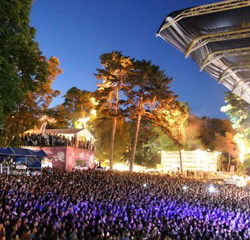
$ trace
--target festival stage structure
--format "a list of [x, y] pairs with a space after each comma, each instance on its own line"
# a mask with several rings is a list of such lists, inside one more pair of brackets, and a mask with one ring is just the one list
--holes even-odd
[[221, 84], [240, 97], [250, 105], [250, 0], [229, 0], [215, 3], [181, 10], [173, 12], [167, 16], [158, 30], [157, 35], [175, 47], [184, 54], [186, 58], [189, 57], [199, 65], [201, 71], [204, 70]]
[[43, 150], [46, 154], [47, 155], [44, 159], [42, 163], [42, 167], [50, 167], [57, 168], [63, 170], [65, 170], [69, 172], [79, 167], [85, 167], [89, 169], [93, 169], [95, 165], [94, 162], [94, 151], [93, 151], [86, 149], [82, 149], [77, 147], [65, 146], [48, 147], [44, 146], [43, 147], [37, 146], [34, 146], [30, 147], [24, 147], [33, 150]]
[[[212, 172], [216, 172], [217, 170], [217, 163], [220, 152], [210, 152], [203, 150], [186, 151], [182, 150], [182, 160], [183, 170], [186, 171], [193, 171]], [[180, 161], [179, 152], [177, 151], [161, 151], [161, 164], [157, 164], [157, 169], [164, 172], [173, 171], [179, 171], [180, 169]]]
[[[25, 144], [24, 147], [33, 150], [43, 150], [47, 155], [44, 159], [42, 163], [42, 167], [50, 167], [57, 168], [62, 170], [71, 171], [79, 167], [79, 168], [83, 167], [92, 169], [95, 165], [94, 160], [94, 138], [92, 134], [86, 128], [82, 129], [42, 129], [36, 130], [32, 129], [25, 132], [26, 136], [24, 139]], [[65, 142], [60, 142], [57, 144], [53, 139], [55, 138], [63, 138]], [[37, 139], [37, 138], [41, 138], [41, 135], [45, 141], [41, 145]], [[35, 136], [34, 144], [30, 144], [29, 139], [33, 140], [31, 139]]]
[[94, 141], [94, 137], [93, 136], [89, 131], [89, 130], [85, 128], [79, 129], [49, 129], [45, 128], [47, 129], [32, 129], [25, 132], [25, 134], [29, 133], [30, 134], [38, 134], [43, 133], [41, 134], [56, 135], [60, 135], [66, 137], [66, 138], [71, 140], [73, 137], [76, 141], [76, 145], [78, 141]]
[[37, 149], [37, 151], [32, 150], [23, 148], [2, 147], [0, 147], [0, 173], [2, 173], [2, 165], [6, 165], [9, 166], [13, 164], [15, 169], [26, 169], [34, 169], [41, 170], [41, 163], [43, 159], [43, 158], [47, 157], [47, 155], [44, 150]]

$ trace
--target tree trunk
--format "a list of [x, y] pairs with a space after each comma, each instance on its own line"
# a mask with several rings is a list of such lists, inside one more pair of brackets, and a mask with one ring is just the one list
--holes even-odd
[[133, 143], [131, 156], [130, 161], [129, 171], [132, 172], [133, 170], [133, 166], [135, 155], [137, 144], [139, 132], [141, 120], [141, 115], [139, 114], [137, 118], [136, 130]]
[[183, 174], [182, 160], [181, 147], [180, 143], [178, 143], [179, 156], [180, 160], [180, 166], [181, 174]]
[[228, 163], [228, 167], [227, 165], [228, 172], [230, 172], [231, 158], [231, 154], [229, 152]]
[[117, 122], [118, 107], [119, 95], [119, 88], [120, 87], [116, 86], [115, 91], [115, 112], [114, 110], [115, 116], [113, 118], [113, 123], [111, 136], [110, 153], [110, 168], [112, 171], [113, 167], [113, 159], [114, 145], [115, 137]]
[[12, 116], [14, 123], [9, 134], [10, 137], [8, 143], [7, 141], [7, 146], [13, 146], [11, 147], [15, 146], [18, 140], [16, 139], [19, 135], [20, 129], [19, 131], [20, 122], [21, 112], [20, 114], [20, 109], [17, 110], [19, 111]]
[[113, 117], [113, 123], [111, 136], [111, 140], [110, 153], [110, 168], [112, 171], [113, 167], [113, 156], [114, 144], [116, 129], [117, 121], [117, 117], [115, 117], [117, 116]]

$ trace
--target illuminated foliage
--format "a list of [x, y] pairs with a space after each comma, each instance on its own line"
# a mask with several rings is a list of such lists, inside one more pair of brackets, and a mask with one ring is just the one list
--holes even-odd
[[227, 114], [232, 122], [235, 129], [242, 128], [250, 128], [250, 105], [243, 101], [241, 98], [234, 94], [230, 92], [226, 92], [225, 95], [225, 102], [228, 104], [220, 109]]
[[[95, 155], [96, 159], [99, 161], [104, 161], [108, 159], [109, 159], [110, 151], [110, 146], [112, 126], [112, 120], [108, 115], [105, 119], [105, 115], [98, 115], [98, 117], [95, 121], [92, 126], [92, 130], [96, 140], [95, 143], [96, 148]], [[114, 162], [125, 161], [126, 159], [126, 153], [128, 150], [130, 146], [131, 139], [130, 134], [130, 123], [125, 121], [125, 119], [121, 117], [117, 119], [117, 123], [116, 138], [114, 145], [114, 150], [113, 154]]]
[[[46, 113], [46, 117], [48, 117], [47, 126], [48, 129], [58, 129], [69, 128], [70, 126], [70, 122], [68, 118], [69, 115], [68, 112], [63, 104], [61, 104], [59, 105], [54, 107], [47, 110]], [[55, 121], [50, 121], [50, 119], [52, 119]]]
[[33, 87], [33, 91], [30, 91], [25, 94], [25, 99], [21, 103], [16, 106], [18, 107], [3, 119], [5, 136], [3, 140], [4, 145], [14, 145], [18, 144], [19, 135], [30, 128], [39, 127], [40, 123], [39, 120], [42, 115], [45, 114], [48, 109], [48, 107], [52, 100], [52, 98], [57, 96], [60, 92], [52, 89], [52, 84], [56, 78], [58, 74], [62, 73], [62, 71], [59, 67], [59, 61], [56, 57], [52, 57], [46, 62], [47, 68], [46, 81], [37, 81], [36, 85]]
[[23, 104], [28, 98], [32, 98], [32, 92], [38, 90], [39, 86], [48, 81], [48, 69], [46, 60], [41, 56], [41, 52], [39, 48], [38, 43], [34, 41], [35, 37], [35, 29], [29, 26], [30, 22], [30, 13], [32, 1], [30, 0], [2, 0], [0, 3], [0, 52], [0, 127], [5, 128], [4, 119], [6, 120], [6, 116], [10, 115], [19, 111]]
[[95, 108], [95, 103], [92, 99], [94, 98], [94, 94], [92, 92], [85, 90], [81, 90], [75, 87], [72, 87], [72, 88], [68, 90], [64, 97], [65, 99], [63, 105], [66, 111], [66, 119], [70, 122], [72, 127], [78, 128], [82, 128], [86, 127], [86, 126], [85, 122], [93, 120], [94, 116], [93, 111]]
[[201, 135], [203, 131], [202, 129], [203, 127], [203, 123], [202, 119], [190, 114], [185, 124], [184, 129], [185, 127], [185, 133], [184, 131], [185, 138], [183, 144], [183, 146], [185, 150], [189, 150], [204, 149], [204, 147], [202, 144], [201, 139]]
[[204, 117], [202, 118], [201, 139], [202, 143], [206, 149], [208, 149], [212, 151], [214, 150], [218, 150], [216, 144], [215, 145], [215, 140], [217, 135], [225, 136], [226, 133], [230, 133], [234, 135], [235, 133], [234, 129], [232, 127], [231, 121], [227, 119], [223, 119], [211, 118]]
[[[145, 166], [150, 167], [154, 167], [161, 162], [161, 152], [163, 149], [166, 150], [177, 150], [176, 146], [174, 143], [162, 129], [158, 126], [154, 125], [154, 123], [145, 119], [144, 120], [142, 119], [140, 130], [138, 138], [138, 142], [135, 157], [135, 163]], [[133, 126], [132, 130], [131, 135], [134, 134], [135, 130], [135, 126]], [[132, 124], [135, 125], [135, 123]]]
[[233, 157], [237, 157], [238, 153], [235, 142], [234, 143], [233, 134], [226, 131], [225, 136], [219, 135], [221, 134], [216, 134], [215, 137], [214, 141], [211, 143], [217, 148], [215, 149], [223, 153], [227, 153], [228, 155], [228, 162], [227, 171], [230, 171], [231, 159]]
[[158, 66], [154, 65], [149, 61], [143, 60], [139, 61], [135, 61], [133, 70], [130, 71], [126, 80], [126, 86], [125, 93], [128, 99], [123, 103], [126, 105], [126, 109], [128, 116], [132, 119], [136, 119], [136, 125], [132, 148], [131, 152], [130, 163], [130, 171], [133, 171], [133, 166], [137, 145], [141, 122], [143, 117], [150, 117], [152, 114], [152, 112], [161, 101], [169, 99], [175, 100], [175, 97], [173, 96], [173, 92], [169, 91], [169, 86], [171, 79], [165, 75], [165, 72], [160, 70]]
[[185, 137], [184, 125], [189, 116], [189, 110], [187, 106], [173, 98], [168, 98], [170, 99], [165, 99], [160, 102], [158, 106], [154, 109], [153, 114], [154, 112], [153, 117], [155, 124], [159, 125], [166, 132], [170, 139], [171, 139], [175, 142], [178, 147], [180, 159], [180, 168], [182, 172], [182, 162], [181, 149], [183, 146], [184, 137]]
[[250, 154], [250, 105], [245, 102], [236, 95], [230, 92], [226, 92], [225, 95], [225, 101], [227, 105], [222, 107], [221, 110], [222, 111], [226, 113], [231, 121], [234, 129], [235, 129], [236, 133], [235, 137], [234, 138], [237, 144], [238, 144], [239, 152], [239, 157], [241, 162], [245, 162], [244, 164], [246, 168], [250, 168], [248, 165], [249, 158]]
[[120, 91], [127, 87], [124, 83], [128, 73], [131, 69], [133, 67], [133, 63], [131, 59], [127, 56], [123, 56], [121, 52], [113, 51], [113, 52], [100, 55], [100, 61], [102, 65], [103, 69], [97, 69], [97, 73], [95, 74], [99, 82], [96, 97], [99, 103], [99, 108], [103, 109], [112, 119], [111, 143], [110, 146], [110, 168], [113, 169], [113, 157], [115, 137], [117, 124], [117, 119], [120, 114]]
[[227, 114], [232, 123], [234, 129], [236, 130], [238, 137], [245, 141], [249, 149], [250, 147], [250, 105], [245, 102], [236, 95], [230, 92], [226, 92], [225, 101], [228, 104], [220, 109]]

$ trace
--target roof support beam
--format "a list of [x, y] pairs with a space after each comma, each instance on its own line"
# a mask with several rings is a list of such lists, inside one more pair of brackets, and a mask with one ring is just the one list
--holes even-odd
[[210, 64], [216, 60], [217, 60], [223, 57], [224, 56], [238, 56], [249, 55], [250, 53], [250, 47], [246, 47], [242, 48], [230, 49], [218, 51], [212, 52], [206, 56], [206, 57], [203, 61], [200, 67], [201, 72], [206, 66]]
[[250, 84], [250, 79], [248, 79], [248, 81], [241, 84], [238, 83], [232, 91], [233, 92], [237, 91], [239, 89], [244, 87], [245, 86]]
[[[248, 97], [249, 95], [250, 97], [249, 92], [247, 92], [247, 89], [249, 88], [243, 88], [242, 86], [240, 95], [242, 98], [243, 95], [248, 94]], [[248, 84], [245, 85], [249, 85], [249, 81]]]
[[214, 13], [229, 10], [250, 6], [250, 1], [248, 0], [240, 0], [242, 1], [236, 0], [228, 0], [226, 1], [220, 2], [204, 5], [188, 9], [185, 11], [176, 16], [177, 17], [171, 18], [167, 17], [165, 21], [167, 21], [166, 22], [159, 31], [158, 34], [163, 30], [171, 26], [172, 24], [177, 22], [184, 18], [202, 15], [205, 14]]
[[188, 47], [186, 51], [185, 56], [186, 58], [194, 51], [206, 45], [211, 42], [221, 41], [228, 40], [244, 38], [250, 37], [250, 28], [246, 28], [248, 29], [242, 29], [234, 31], [225, 32], [212, 34], [206, 34], [198, 37], [193, 40]]
[[226, 78], [232, 75], [233, 74], [237, 74], [235, 73], [246, 71], [250, 71], [250, 64], [245, 64], [243, 65], [235, 65], [230, 67], [223, 71], [218, 80], [219, 84], [220, 83]]

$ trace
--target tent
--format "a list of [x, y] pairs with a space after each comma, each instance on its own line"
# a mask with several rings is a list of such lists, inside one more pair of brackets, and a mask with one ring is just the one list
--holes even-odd
[[41, 161], [47, 154], [42, 150], [37, 151], [33, 150], [26, 149], [22, 148], [14, 148], [10, 147], [4, 148], [5, 147], [0, 147], [0, 163], [2, 163], [4, 159], [13, 159], [13, 160], [16, 164], [17, 165], [24, 165], [28, 167], [26, 168], [32, 168], [41, 169]]

